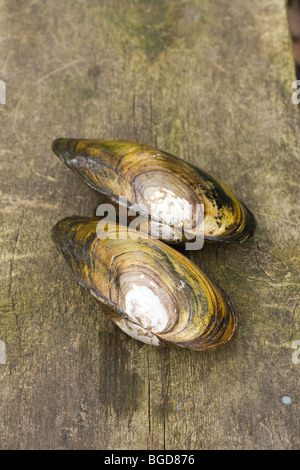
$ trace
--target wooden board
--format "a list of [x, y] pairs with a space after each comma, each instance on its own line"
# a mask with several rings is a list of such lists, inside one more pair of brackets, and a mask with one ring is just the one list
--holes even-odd
[[[300, 339], [297, 311], [299, 256], [298, 194], [299, 184], [299, 111], [291, 100], [295, 75], [284, 0], [231, 1], [185, 0], [29, 1], [1, 0], [0, 78], [6, 82], [6, 105], [0, 105], [1, 133], [1, 262], [0, 339], [6, 344], [6, 364], [0, 364], [0, 448], [9, 449], [299, 449], [299, 365], [292, 362], [293, 342]], [[239, 337], [230, 345], [214, 352], [196, 353], [184, 350], [154, 349], [130, 339], [107, 320], [94, 300], [76, 284], [50, 239], [51, 225], [67, 215], [92, 215], [99, 200], [51, 151], [51, 141], [59, 136], [135, 140], [174, 153], [220, 177], [255, 214], [258, 225], [256, 237], [239, 246], [210, 245], [188, 255], [230, 295], [240, 315]], [[286, 394], [292, 398], [288, 406], [281, 401]]]

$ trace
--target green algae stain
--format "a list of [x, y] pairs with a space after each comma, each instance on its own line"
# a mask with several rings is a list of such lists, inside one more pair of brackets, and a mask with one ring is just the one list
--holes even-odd
[[176, 155], [180, 155], [182, 150], [182, 143], [185, 137], [185, 134], [182, 121], [178, 118], [175, 118], [171, 125], [166, 142], [167, 147], [172, 153]]
[[185, 45], [192, 44], [192, 38], [193, 34], [199, 25], [199, 21], [203, 19], [200, 9], [188, 2], [184, 2], [178, 1], [172, 2], [157, 0], [150, 2], [144, 0], [140, 0], [138, 4], [135, 14], [128, 19], [129, 26], [140, 43], [140, 47], [150, 61], [154, 60], [160, 55], [163, 50], [173, 46], [179, 41], [185, 42]]
[[[189, 0], [183, 1], [176, 0], [172, 2], [165, 0], [136, 0], [132, 1], [120, 1], [117, 9], [112, 6], [107, 9], [105, 13], [106, 21], [109, 21], [109, 31], [114, 40], [129, 52], [137, 51], [141, 51], [150, 63], [158, 58], [163, 51], [168, 48], [184, 44], [185, 47], [193, 47], [195, 36], [199, 36], [199, 30], [207, 23], [206, 16], [202, 6], [196, 5], [194, 1]], [[102, 14], [100, 11], [96, 11], [97, 6], [95, 3], [93, 7], [95, 15], [101, 23]]]

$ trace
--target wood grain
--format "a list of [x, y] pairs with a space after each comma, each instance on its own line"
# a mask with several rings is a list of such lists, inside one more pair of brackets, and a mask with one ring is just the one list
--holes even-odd
[[[299, 449], [299, 365], [292, 364], [292, 342], [300, 338], [297, 304], [299, 285], [299, 212], [299, 109], [290, 101], [295, 74], [284, 0], [237, 2], [198, 0], [125, 0], [81, 1], [1, 0], [0, 78], [7, 86], [6, 105], [0, 105], [1, 133], [1, 260], [0, 339], [6, 343], [6, 365], [0, 364], [0, 448], [9, 449]], [[126, 336], [106, 319], [95, 301], [74, 282], [50, 239], [50, 228], [57, 220], [69, 215], [92, 215], [99, 199], [51, 153], [51, 141], [59, 136], [88, 138], [136, 140], [172, 152], [220, 177], [255, 214], [258, 224], [256, 236], [241, 246], [208, 245], [198, 253], [192, 252], [188, 255], [230, 295], [240, 315], [240, 330], [237, 339], [230, 345], [214, 352], [200, 353], [155, 348], [140, 344]], [[291, 405], [282, 404], [284, 394], [292, 397]]]

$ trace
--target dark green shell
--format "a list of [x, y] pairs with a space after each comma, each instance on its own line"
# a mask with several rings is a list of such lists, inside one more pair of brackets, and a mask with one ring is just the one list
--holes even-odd
[[[159, 220], [162, 225], [168, 225], [170, 216], [176, 214], [176, 207], [180, 208], [188, 204], [195, 208], [197, 204], [204, 204], [204, 238], [209, 241], [233, 243], [237, 242], [241, 243], [251, 236], [255, 227], [255, 221], [252, 214], [220, 180], [177, 157], [152, 147], [132, 142], [120, 141], [104, 141], [61, 138], [53, 141], [53, 151], [92, 188], [108, 198], [114, 204], [119, 203], [119, 196], [126, 197], [129, 205], [143, 205], [146, 209], [149, 220]], [[193, 217], [186, 231], [192, 230], [195, 234], [195, 221]], [[179, 229], [185, 222], [179, 218], [175, 225], [175, 231]], [[179, 241], [176, 237], [172, 239], [161, 238], [170, 243]]]
[[[106, 307], [107, 313], [111, 320], [129, 335], [143, 342], [157, 346], [162, 343], [197, 350], [212, 349], [231, 340], [234, 336], [237, 326], [237, 319], [230, 301], [224, 294], [194, 263], [171, 247], [144, 234], [139, 234], [137, 239], [135, 232], [123, 226], [116, 226], [117, 234], [115, 240], [112, 228], [104, 232], [98, 224], [100, 220], [80, 217], [70, 217], [58, 222], [52, 229], [52, 239], [64, 257], [70, 270], [77, 282]], [[134, 235], [135, 239], [131, 239], [129, 235]]]

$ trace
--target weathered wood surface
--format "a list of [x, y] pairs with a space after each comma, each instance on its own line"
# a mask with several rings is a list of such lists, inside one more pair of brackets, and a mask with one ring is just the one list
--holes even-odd
[[[297, 309], [299, 254], [298, 222], [299, 154], [299, 117], [297, 107], [290, 101], [295, 75], [284, 0], [231, 1], [185, 0], [30, 1], [4, 0], [1, 4], [1, 24], [0, 77], [7, 84], [7, 105], [0, 105], [1, 127], [1, 286], [0, 339], [6, 342], [8, 364], [0, 366], [0, 448], [5, 449], [292, 449], [299, 448], [299, 365], [292, 363], [292, 342], [300, 338]], [[134, 140], [154, 145], [181, 156], [220, 177], [255, 213], [258, 224], [256, 237], [240, 246], [210, 246], [190, 256], [233, 300], [240, 315], [240, 334], [232, 344], [214, 352], [204, 353], [151, 348], [127, 337], [105, 318], [95, 301], [75, 283], [50, 239], [50, 228], [59, 219], [70, 214], [92, 215], [99, 199], [51, 153], [51, 140], [60, 136]], [[284, 394], [292, 398], [290, 406], [282, 404]]]

